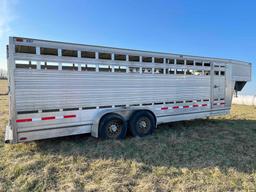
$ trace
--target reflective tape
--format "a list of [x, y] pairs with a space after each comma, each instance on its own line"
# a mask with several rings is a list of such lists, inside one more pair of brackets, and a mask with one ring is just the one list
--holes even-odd
[[52, 116], [48, 117], [42, 117], [41, 120], [51, 120], [55, 119], [55, 116]]
[[168, 110], [168, 107], [162, 107], [161, 110]]
[[64, 115], [64, 118], [75, 118], [77, 116], [75, 115]]
[[[191, 105], [177, 106], [172, 106], [172, 109], [186, 109], [190, 108], [203, 107], [209, 106], [210, 105], [205, 103], [203, 104], [195, 104]], [[171, 108], [166, 107], [162, 107], [161, 110], [167, 110]]]
[[27, 122], [31, 122], [32, 120], [32, 118], [28, 118], [24, 119], [17, 119], [16, 122], [18, 123]]
[[76, 115], [72, 114], [72, 115], [56, 116], [50, 116], [38, 118], [32, 118], [18, 119], [17, 118], [16, 123], [21, 123], [30, 122], [43, 121], [52, 120], [63, 119], [76, 118]]

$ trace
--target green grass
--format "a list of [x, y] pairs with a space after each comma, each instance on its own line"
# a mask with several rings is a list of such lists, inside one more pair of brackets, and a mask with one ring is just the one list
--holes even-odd
[[0, 99], [0, 125], [1, 129], [0, 154], [0, 191], [256, 191], [256, 108], [248, 106], [232, 106], [232, 111], [230, 115], [203, 120], [198, 120], [166, 124], [160, 126], [153, 135], [141, 139], [129, 137], [122, 141], [102, 141], [86, 135], [75, 136], [13, 145], [4, 145], [3, 140], [3, 133], [8, 117], [8, 99], [3, 95]]

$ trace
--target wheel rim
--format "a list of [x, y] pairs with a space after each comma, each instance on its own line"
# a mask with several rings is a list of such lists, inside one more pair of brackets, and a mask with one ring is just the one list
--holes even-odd
[[137, 131], [142, 134], [147, 134], [151, 127], [151, 123], [149, 118], [145, 117], [141, 117], [137, 122], [138, 131], [137, 129]]
[[106, 131], [107, 136], [110, 138], [117, 138], [120, 134], [122, 130], [123, 124], [121, 120], [119, 120], [115, 119], [117, 120], [112, 120], [112, 121], [108, 123]]

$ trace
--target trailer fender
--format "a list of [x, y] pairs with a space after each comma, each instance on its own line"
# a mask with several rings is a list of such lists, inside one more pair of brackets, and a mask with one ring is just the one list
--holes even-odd
[[100, 121], [102, 117], [110, 113], [115, 113], [123, 117], [125, 121], [127, 121], [129, 117], [132, 112], [131, 110], [127, 109], [118, 109], [112, 108], [114, 109], [108, 109], [99, 111], [93, 119], [94, 119], [92, 124], [91, 133], [92, 136], [98, 138], [99, 134], [99, 129], [98, 131]]

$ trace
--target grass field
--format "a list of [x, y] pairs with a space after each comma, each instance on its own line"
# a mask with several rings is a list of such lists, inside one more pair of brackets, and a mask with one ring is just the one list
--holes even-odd
[[93, 138], [88, 135], [75, 136], [27, 143], [28, 144], [6, 145], [2, 142], [4, 138], [3, 131], [8, 119], [8, 101], [6, 96], [0, 96], [0, 140], [0, 191], [108, 191], [233, 191], [256, 191], [256, 108], [247, 106], [232, 106], [232, 111], [230, 115], [203, 120], [198, 120], [161, 125], [153, 135], [142, 139], [130, 137], [122, 141], [103, 141]]

